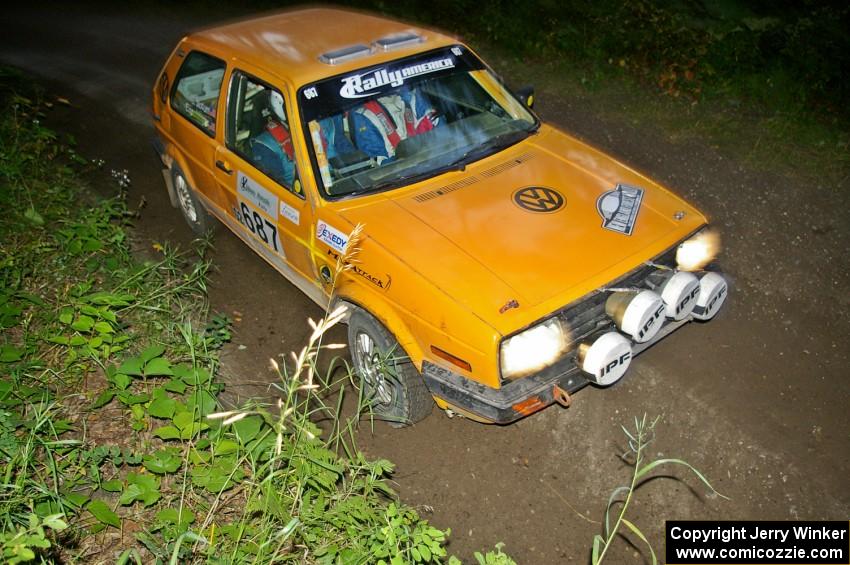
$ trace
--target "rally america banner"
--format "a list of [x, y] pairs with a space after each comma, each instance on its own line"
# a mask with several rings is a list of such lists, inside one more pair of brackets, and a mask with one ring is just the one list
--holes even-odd
[[305, 121], [322, 118], [339, 111], [344, 108], [356, 106], [371, 98], [384, 95], [402, 86], [412, 86], [431, 77], [444, 76], [448, 74], [483, 69], [483, 63], [462, 46], [451, 46], [402, 59], [368, 67], [333, 77], [302, 88], [298, 95]]

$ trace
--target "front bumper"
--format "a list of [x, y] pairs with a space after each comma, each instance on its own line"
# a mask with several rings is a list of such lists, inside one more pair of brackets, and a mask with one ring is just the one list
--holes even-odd
[[[598, 290], [555, 313], [569, 326], [573, 338], [571, 352], [552, 365], [535, 374], [509, 382], [503, 381], [501, 387], [493, 388], [469, 379], [428, 361], [423, 362], [422, 372], [426, 385], [434, 396], [457, 408], [468, 412], [484, 420], [501, 424], [512, 422], [563, 399], [563, 393], [571, 394], [591, 383], [593, 377], [583, 372], [577, 359], [578, 345], [604, 333], [618, 331], [615, 322], [605, 313], [605, 303], [611, 291], [624, 288], [657, 290], [663, 282], [664, 269], [658, 265], [675, 265], [675, 247], [668, 250], [653, 261], [642, 266], [609, 284], [607, 288]], [[663, 324], [653, 338], [641, 343], [632, 341], [631, 347], [632, 357], [640, 353], [692, 320], [699, 319], [696, 310], [681, 320], [665, 318]]]
[[[427, 387], [433, 395], [460, 409], [467, 411], [493, 423], [507, 424], [546, 407], [555, 402], [557, 389], [571, 394], [591, 383], [576, 364], [574, 355], [570, 355], [537, 374], [511, 382], [497, 389], [485, 386], [428, 361], [424, 361], [422, 373]], [[689, 317], [679, 321], [670, 321], [663, 326], [651, 341], [633, 345], [633, 355], [640, 353], [694, 318]]]

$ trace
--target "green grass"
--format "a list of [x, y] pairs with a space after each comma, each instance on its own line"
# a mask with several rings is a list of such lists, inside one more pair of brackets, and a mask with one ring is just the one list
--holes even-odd
[[[222, 315], [210, 315], [206, 294], [209, 240], [200, 240], [186, 253], [159, 242], [137, 254], [132, 253], [130, 223], [134, 216], [125, 203], [123, 174], [118, 173], [113, 197], [96, 198], [81, 179], [98, 169], [42, 123], [51, 103], [37, 89], [11, 71], [1, 70], [0, 75], [0, 347], [0, 550], [8, 563], [116, 561], [120, 563], [388, 563], [460, 563], [444, 548], [449, 532], [432, 527], [411, 508], [398, 501], [388, 482], [394, 466], [387, 460], [368, 461], [352, 441], [357, 420], [338, 416], [343, 396], [357, 387], [350, 371], [318, 373], [318, 356], [332, 355], [339, 345], [321, 343], [325, 331], [340, 321], [341, 312], [331, 312], [314, 324], [309, 343], [287, 364], [277, 365], [279, 398], [275, 406], [256, 405], [222, 413], [216, 397], [223, 387], [217, 380], [220, 348], [230, 339], [230, 321]], [[499, 547], [479, 558], [489, 563], [512, 563]]]

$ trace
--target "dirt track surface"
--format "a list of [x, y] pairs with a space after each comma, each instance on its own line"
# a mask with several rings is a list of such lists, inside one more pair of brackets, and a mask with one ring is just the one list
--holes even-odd
[[[397, 463], [398, 493], [437, 526], [453, 528], [450, 550], [463, 557], [502, 540], [519, 563], [588, 562], [590, 544], [611, 489], [628, 481], [630, 470], [618, 457], [625, 445], [619, 426], [646, 412], [664, 417], [650, 455], [682, 457], [698, 467], [730, 501], [706, 495], [696, 479], [676, 470], [684, 480], [660, 479], [643, 486], [634, 505], [633, 519], [662, 552], [665, 519], [847, 519], [850, 515], [850, 346], [850, 284], [847, 174], [841, 186], [795, 176], [760, 173], [703, 142], [675, 143], [650, 126], [612, 121], [585, 101], [560, 99], [556, 90], [537, 92], [540, 116], [615, 155], [692, 200], [712, 217], [725, 235], [724, 267], [732, 282], [732, 294], [723, 314], [710, 324], [691, 324], [637, 358], [623, 381], [607, 390], [589, 388], [577, 394], [569, 410], [553, 407], [508, 427], [485, 426], [436, 413], [412, 429], [396, 430], [380, 423], [361, 431], [358, 444], [372, 457], [385, 457]], [[75, 134], [82, 154], [107, 160], [106, 169], [128, 169], [132, 180], [130, 203], [145, 201], [136, 235], [143, 246], [165, 241], [186, 245], [191, 236], [178, 211], [169, 207], [157, 160], [150, 147], [149, 90], [164, 58], [183, 34], [207, 22], [189, 14], [109, 13], [109, 7], [39, 7], [7, 15], [0, 59], [44, 78], [56, 94], [72, 100], [71, 108], [58, 107], [48, 119], [53, 127]], [[309, 331], [304, 319], [322, 315], [318, 308], [225, 229], [219, 229], [213, 257], [218, 270], [211, 282], [212, 309], [241, 317], [223, 363], [233, 398], [267, 395], [268, 358], [302, 347]], [[642, 562], [635, 550], [620, 541], [611, 562]]]

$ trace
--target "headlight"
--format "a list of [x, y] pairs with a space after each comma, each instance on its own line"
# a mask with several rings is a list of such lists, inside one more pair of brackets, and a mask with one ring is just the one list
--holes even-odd
[[679, 269], [686, 271], [697, 271], [702, 269], [716, 257], [720, 250], [720, 236], [716, 231], [710, 230], [703, 230], [680, 245], [676, 253], [676, 259]]
[[552, 318], [506, 340], [501, 344], [501, 368], [503, 378], [511, 380], [524, 376], [543, 369], [556, 362], [564, 352], [568, 344], [568, 331], [557, 318]]

